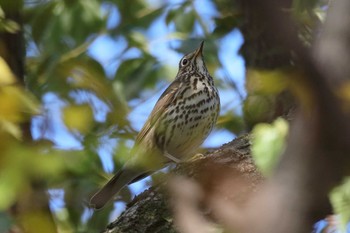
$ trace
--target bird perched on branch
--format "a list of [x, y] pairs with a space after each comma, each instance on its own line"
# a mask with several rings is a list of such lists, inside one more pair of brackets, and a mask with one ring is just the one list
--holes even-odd
[[184, 56], [179, 63], [179, 69], [175, 79], [163, 93], [160, 97], [145, 124], [137, 137], [129, 160], [119, 172], [91, 198], [90, 204], [93, 208], [98, 209], [102, 208], [109, 200], [125, 186], [138, 180], [146, 176], [152, 172], [162, 168], [168, 163], [173, 162], [177, 163], [193, 155], [193, 154], [208, 136], [216, 122], [220, 109], [220, 101], [217, 89], [214, 85], [213, 79], [210, 75], [206, 67], [203, 56], [203, 47], [204, 43], [203, 41], [195, 51]]

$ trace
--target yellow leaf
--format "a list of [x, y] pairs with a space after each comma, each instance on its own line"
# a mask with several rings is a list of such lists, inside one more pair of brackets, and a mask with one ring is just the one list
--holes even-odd
[[17, 198], [19, 191], [24, 184], [24, 180], [22, 179], [23, 177], [21, 171], [20, 171], [13, 166], [7, 166], [2, 168], [2, 170], [0, 174], [1, 178], [0, 179], [0, 210], [4, 210], [9, 208], [14, 203]]
[[1, 131], [7, 132], [8, 133], [15, 137], [16, 139], [20, 140], [22, 137], [22, 132], [20, 126], [11, 122], [7, 121], [4, 121], [0, 119], [0, 127]]
[[53, 222], [51, 218], [48, 214], [43, 211], [38, 211], [34, 212], [27, 213], [20, 215], [20, 222], [26, 233], [31, 233], [43, 232], [48, 233], [53, 233], [57, 232], [56, 227], [53, 223]]
[[248, 93], [275, 94], [277, 94], [281, 92], [287, 88], [287, 81], [286, 77], [288, 73], [281, 70], [264, 70], [248, 69], [247, 72], [246, 77], [247, 75], [247, 81], [246, 86]]
[[0, 119], [1, 119], [15, 123], [20, 122], [23, 120], [23, 116], [21, 113], [21, 105], [22, 105], [19, 92], [18, 87], [14, 86], [5, 86], [7, 87], [2, 87], [0, 90]]
[[5, 60], [1, 57], [0, 58], [0, 85], [7, 85], [12, 84], [16, 82], [16, 79], [11, 70], [8, 66]]
[[88, 133], [91, 128], [93, 124], [93, 113], [91, 107], [87, 104], [84, 104], [80, 105], [68, 106], [63, 109], [63, 119], [65, 123], [65, 124], [69, 130], [75, 131], [75, 130], [81, 133]]
[[0, 122], [0, 129], [1, 131], [9, 133], [18, 139], [21, 137], [21, 132], [18, 124], [22, 122], [27, 119], [30, 115], [39, 113], [39, 106], [35, 99], [20, 86], [16, 84], [16, 78], [13, 74], [11, 70], [4, 59], [0, 56]]
[[10, 86], [0, 87], [0, 118], [5, 119], [12, 122], [22, 122], [25, 117], [24, 113], [29, 115], [38, 114], [39, 112], [39, 105], [33, 97], [22, 88], [18, 86], [12, 85]]

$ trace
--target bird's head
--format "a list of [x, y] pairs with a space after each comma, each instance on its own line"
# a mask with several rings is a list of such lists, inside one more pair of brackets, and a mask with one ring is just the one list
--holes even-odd
[[202, 52], [203, 51], [204, 41], [202, 41], [200, 45], [196, 50], [191, 53], [187, 54], [180, 60], [179, 65], [179, 69], [178, 76], [179, 74], [195, 72], [200, 73], [204, 75], [208, 75], [208, 71], [205, 64]]

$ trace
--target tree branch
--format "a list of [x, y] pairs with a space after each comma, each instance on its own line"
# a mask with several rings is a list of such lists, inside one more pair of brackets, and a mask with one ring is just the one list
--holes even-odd
[[[191, 223], [193, 219], [189, 216], [187, 211], [183, 212], [183, 208], [177, 208], [182, 202], [182, 196], [179, 192], [192, 190], [192, 188], [199, 190], [199, 193], [195, 193], [194, 198], [200, 203], [205, 203], [210, 196], [214, 193], [221, 192], [227, 199], [237, 203], [243, 204], [247, 199], [249, 193], [256, 189], [263, 179], [262, 176], [255, 166], [250, 154], [250, 140], [248, 134], [232, 141], [202, 158], [181, 164], [176, 167], [172, 175], [163, 182], [147, 190], [138, 196], [128, 205], [126, 210], [115, 221], [108, 225], [104, 232], [112, 233], [115, 232], [141, 232], [145, 233], [162, 232], [174, 232], [178, 231], [180, 226], [175, 227], [174, 221], [178, 223], [183, 217]], [[230, 189], [226, 189], [222, 182], [224, 179], [228, 182]], [[210, 214], [210, 210], [206, 210], [207, 214], [211, 219], [216, 217]], [[236, 187], [235, 191], [231, 192], [232, 184]], [[187, 227], [182, 227], [181, 232], [185, 232]], [[186, 182], [190, 182], [190, 185], [185, 188]], [[172, 207], [176, 208], [174, 212]]]

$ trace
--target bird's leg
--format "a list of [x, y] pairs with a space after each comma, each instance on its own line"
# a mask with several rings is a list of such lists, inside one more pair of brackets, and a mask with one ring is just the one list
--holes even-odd
[[173, 162], [177, 164], [183, 162], [181, 160], [175, 157], [166, 151], [164, 152], [164, 156], [171, 160]]

